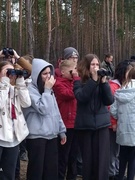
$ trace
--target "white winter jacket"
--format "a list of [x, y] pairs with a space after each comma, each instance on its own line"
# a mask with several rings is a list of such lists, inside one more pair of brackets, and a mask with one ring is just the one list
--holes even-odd
[[[21, 108], [21, 107], [25, 108], [30, 106], [31, 104], [31, 102], [27, 88], [25, 84], [24, 78], [17, 78], [15, 86], [12, 86], [8, 77], [3, 77], [1, 78], [0, 87], [0, 140], [6, 142], [14, 142], [16, 138], [18, 142], [21, 142], [29, 133]], [[12, 119], [12, 104], [13, 104], [15, 109], [16, 119]]]

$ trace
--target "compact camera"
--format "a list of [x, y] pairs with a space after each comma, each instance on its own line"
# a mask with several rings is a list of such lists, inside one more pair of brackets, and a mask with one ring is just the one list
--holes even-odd
[[16, 75], [17, 77], [20, 76], [24, 76], [22, 77], [26, 78], [30, 75], [29, 74], [26, 70], [12, 69], [7, 69], [7, 76], [11, 75], [14, 76]]
[[110, 76], [111, 74], [111, 72], [103, 69], [99, 69], [97, 72], [98, 75], [102, 77], [106, 76]]
[[6, 58], [11, 55], [12, 57], [14, 54], [13, 49], [11, 48], [3, 48], [3, 54], [4, 54]]

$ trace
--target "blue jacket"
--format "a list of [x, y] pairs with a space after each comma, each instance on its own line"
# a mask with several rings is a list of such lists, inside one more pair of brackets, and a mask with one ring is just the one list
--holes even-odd
[[110, 110], [111, 113], [114, 118], [117, 119], [117, 125], [116, 138], [116, 142], [121, 145], [126, 146], [135, 146], [135, 80], [132, 80], [130, 84], [128, 84], [128, 86], [122, 89], [118, 89], [115, 94], [115, 102], [111, 105]]

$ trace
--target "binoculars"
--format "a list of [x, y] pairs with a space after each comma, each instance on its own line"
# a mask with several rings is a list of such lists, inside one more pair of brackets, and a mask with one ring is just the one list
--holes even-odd
[[13, 49], [11, 48], [3, 48], [3, 54], [4, 54], [6, 58], [10, 56], [13, 56], [14, 54]]
[[20, 76], [24, 76], [22, 77], [27, 78], [29, 74], [26, 70], [12, 69], [7, 69], [7, 76], [11, 75], [14, 76], [18, 76], [16, 77]]

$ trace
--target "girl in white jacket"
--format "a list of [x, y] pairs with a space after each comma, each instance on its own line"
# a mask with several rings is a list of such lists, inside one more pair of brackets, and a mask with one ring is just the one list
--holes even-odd
[[126, 81], [122, 84], [122, 88], [116, 91], [115, 96], [115, 101], [113, 105], [112, 103], [110, 110], [113, 117], [118, 120], [117, 124], [116, 139], [116, 144], [117, 142], [120, 146], [120, 152], [119, 156], [120, 156], [119, 176], [119, 180], [123, 180], [127, 164], [128, 162], [127, 173], [127, 180], [133, 180], [135, 175], [135, 67], [133, 67], [127, 72], [126, 77]]
[[0, 63], [0, 164], [2, 168], [2, 177], [0, 177], [0, 179], [4, 179], [13, 180], [15, 179], [15, 172], [16, 164], [18, 156], [19, 149], [18, 146], [20, 143], [29, 133], [21, 108], [25, 108], [30, 106], [31, 105], [31, 101], [29, 95], [24, 79], [24, 77], [20, 76], [20, 77], [14, 74], [10, 73], [8, 75], [8, 69], [14, 69], [13, 65], [9, 62], [5, 61], [1, 62]]

